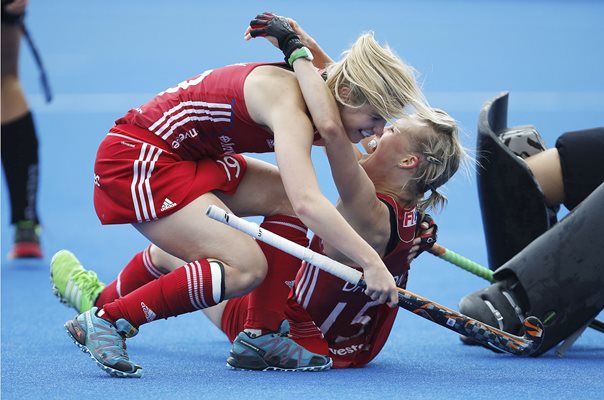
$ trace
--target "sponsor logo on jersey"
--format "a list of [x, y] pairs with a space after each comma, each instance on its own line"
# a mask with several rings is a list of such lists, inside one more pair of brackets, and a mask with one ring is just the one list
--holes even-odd
[[171, 208], [175, 207], [177, 204], [173, 202], [168, 198], [165, 198], [161, 208], [160, 211], [162, 212]]
[[219, 139], [221, 143], [221, 147], [224, 153], [229, 154], [234, 154], [235, 152], [235, 145], [232, 141], [232, 138], [226, 135], [224, 135], [219, 137]]
[[329, 348], [330, 353], [334, 355], [344, 356], [346, 355], [353, 354], [361, 350], [365, 347], [365, 343], [360, 343], [362, 344], [347, 346], [348, 347], [333, 349], [335, 348]]
[[133, 148], [136, 146], [134, 144], [123, 141], [119, 142], [123, 145]]
[[416, 225], [417, 215], [415, 208], [413, 211], [405, 212], [403, 218], [403, 227], [410, 227]]
[[155, 312], [142, 302], [140, 303], [144, 314], [147, 321], [148, 322], [149, 322], [153, 321], [156, 317], [157, 316]]
[[342, 290], [344, 292], [354, 292], [352, 293], [359, 291], [363, 292], [365, 290], [364, 288], [359, 286], [356, 284], [352, 284], [348, 282], [345, 282], [343, 287]]
[[100, 183], [100, 176], [95, 174], [94, 177], [94, 184], [99, 187], [101, 186]]
[[179, 148], [181, 144], [184, 140], [198, 136], [198, 133], [195, 128], [193, 128], [184, 133], [179, 134], [174, 140], [171, 145], [173, 149], [175, 149]]

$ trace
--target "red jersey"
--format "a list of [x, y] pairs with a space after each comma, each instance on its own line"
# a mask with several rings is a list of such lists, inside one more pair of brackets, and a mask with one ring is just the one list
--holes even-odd
[[[308, 323], [311, 319], [319, 329], [327, 342], [335, 368], [359, 367], [367, 363], [377, 355], [387, 340], [398, 309], [393, 309], [384, 304], [380, 305], [364, 294], [363, 289], [342, 280], [312, 265], [304, 263], [297, 275], [294, 287], [289, 299], [286, 313], [292, 321], [292, 333], [296, 330], [301, 337], [305, 336], [304, 330], [312, 337], [313, 333]], [[396, 243], [390, 243], [383, 261], [394, 277], [397, 285], [402, 288], [406, 288], [409, 266], [407, 256], [415, 237], [417, 213], [416, 208], [404, 209], [393, 199], [387, 195], [377, 194], [380, 199], [393, 208], [396, 219], [397, 237]], [[322, 240], [315, 236], [311, 243], [311, 249], [322, 254]], [[303, 323], [296, 327], [296, 320]]]
[[147, 131], [136, 135], [136, 138], [165, 149], [169, 149], [185, 160], [194, 160], [209, 156], [249, 152], [260, 153], [274, 151], [273, 134], [252, 121], [246, 106], [244, 96], [244, 82], [248, 75], [256, 68], [263, 65], [281, 65], [262, 63], [233, 64], [232, 65], [207, 71], [160, 93], [150, 101], [140, 107], [129, 110], [126, 115], [116, 121], [117, 125], [129, 124], [137, 126]]

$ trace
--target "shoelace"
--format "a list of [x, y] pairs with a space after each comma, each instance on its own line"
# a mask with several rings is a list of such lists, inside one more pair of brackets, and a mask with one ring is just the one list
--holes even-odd
[[97, 277], [97, 274], [93, 271], [89, 271], [82, 270], [74, 272], [72, 279], [78, 286], [82, 292], [93, 293], [97, 289], [102, 286]]
[[97, 330], [97, 332], [91, 334], [90, 339], [99, 342], [104, 342], [104, 344], [97, 346], [95, 350], [99, 353], [104, 355], [107, 358], [113, 358], [129, 360], [126, 348], [126, 343], [124, 337], [112, 327], [110, 327], [97, 323], [93, 323]]

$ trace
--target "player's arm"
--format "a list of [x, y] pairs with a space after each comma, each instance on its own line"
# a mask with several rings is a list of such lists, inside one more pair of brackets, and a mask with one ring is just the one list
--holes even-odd
[[376, 214], [386, 211], [375, 195], [375, 187], [363, 169], [358, 163], [358, 150], [350, 141], [344, 129], [336, 102], [329, 89], [323, 80], [316, 72], [313, 66], [308, 59], [302, 57], [293, 61], [292, 65], [305, 101], [315, 126], [324, 140], [325, 149], [328, 157], [333, 178], [339, 193], [342, 208], [340, 210], [353, 226], [362, 226], [375, 220]]
[[298, 36], [303, 45], [309, 49], [312, 53], [314, 57], [313, 64], [316, 68], [323, 69], [334, 62], [331, 58], [320, 46], [313, 37], [303, 30], [299, 24], [294, 20], [288, 17], [287, 19], [290, 25], [294, 30]]
[[[246, 103], [251, 116], [255, 121], [268, 127], [274, 134], [276, 158], [287, 195], [298, 217], [315, 233], [363, 268], [367, 285], [366, 293], [373, 299], [393, 305], [397, 303], [396, 290], [391, 276], [376, 251], [357, 234], [320, 190], [310, 154], [314, 135], [313, 125], [307, 115], [297, 82], [291, 74], [286, 80], [287, 71], [274, 68], [270, 79], [259, 79], [258, 75], [247, 77], [245, 89]], [[349, 141], [346, 145], [351, 151]]]

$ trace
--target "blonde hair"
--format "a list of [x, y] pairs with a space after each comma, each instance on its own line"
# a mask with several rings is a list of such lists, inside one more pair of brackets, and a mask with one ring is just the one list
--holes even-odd
[[[388, 46], [383, 47], [375, 40], [373, 32], [362, 34], [350, 49], [344, 53], [343, 59], [327, 67], [327, 84], [337, 101], [346, 106], [357, 108], [369, 103], [384, 118], [391, 121], [403, 115], [405, 106], [411, 105], [418, 110], [427, 109], [424, 97], [416, 82], [414, 69], [405, 63], [392, 52]], [[345, 87], [350, 88], [350, 94], [344, 99], [341, 95], [339, 90]]]
[[[423, 213], [429, 208], [437, 210], [445, 206], [447, 201], [446, 196], [436, 190], [446, 183], [457, 171], [462, 164], [465, 169], [470, 161], [470, 157], [467, 151], [460, 142], [457, 122], [444, 111], [434, 108], [429, 111], [435, 119], [430, 119], [418, 114], [414, 117], [430, 127], [432, 132], [426, 135], [423, 130], [413, 135], [414, 151], [420, 154], [420, 160], [413, 179], [415, 192], [422, 195], [422, 199], [418, 203], [418, 209]], [[430, 194], [427, 198], [424, 194], [430, 190]]]

